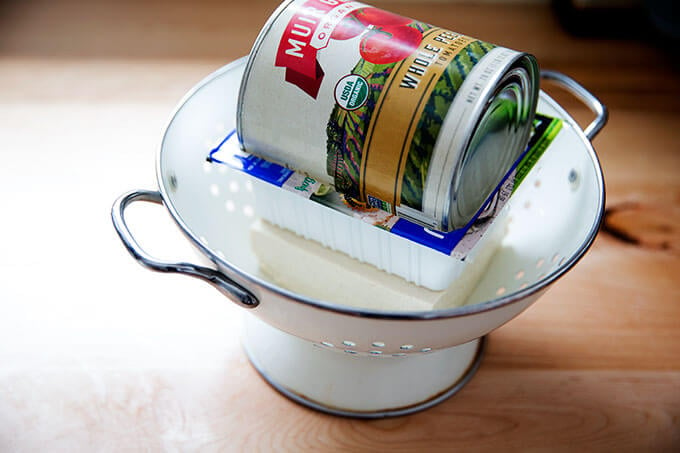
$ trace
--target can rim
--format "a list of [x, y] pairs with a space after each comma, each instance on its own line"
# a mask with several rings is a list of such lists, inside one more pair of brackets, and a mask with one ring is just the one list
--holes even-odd
[[[533, 87], [530, 100], [532, 111], [534, 111], [538, 100], [539, 72], [534, 58], [529, 54], [502, 47], [496, 47], [484, 56], [463, 82], [442, 124], [442, 131], [449, 131], [447, 137], [438, 136], [432, 158], [439, 156], [440, 167], [444, 169], [435, 180], [428, 177], [424, 191], [423, 210], [427, 216], [441, 220], [442, 229], [447, 231], [465, 226], [475, 214], [462, 221], [453, 222], [458, 217], [455, 212], [454, 193], [462, 176], [463, 164], [475, 132], [478, 128], [486, 106], [500, 86], [500, 81], [516, 66], [525, 67]], [[504, 58], [501, 64], [492, 70], [492, 80], [486, 80], [473, 106], [468, 109], [465, 93], [475, 91], [475, 71], [486, 71], [499, 58]], [[486, 66], [479, 65], [486, 59]], [[483, 210], [484, 206], [480, 206], [478, 211]]]
[[[529, 54], [523, 53], [515, 58], [509, 67], [501, 73], [501, 82], [512, 76], [515, 71], [521, 71], [528, 78], [522, 88], [526, 88], [528, 94], [525, 104], [521, 109], [528, 111], [524, 130], [519, 131], [509, 138], [513, 141], [514, 155], [511, 159], [510, 167], [506, 166], [499, 166], [498, 170], [503, 172], [493, 182], [493, 186], [498, 190], [498, 185], [502, 183], [515, 166], [514, 165], [521, 155], [525, 152], [537, 106], [539, 94], [539, 85], [540, 81], [538, 67], [534, 57]], [[464, 177], [467, 160], [476, 135], [480, 128], [486, 112], [491, 104], [509, 85], [498, 84], [483, 103], [483, 107], [466, 145], [458, 168], [451, 183], [452, 199], [454, 189], [457, 193]], [[465, 226], [478, 212], [484, 211], [485, 206], [492, 197], [494, 190], [492, 190], [475, 212], [468, 217], [460, 213], [461, 203], [457, 202], [449, 208], [449, 220], [453, 214], [454, 208]], [[454, 228], [462, 226], [454, 224]]]

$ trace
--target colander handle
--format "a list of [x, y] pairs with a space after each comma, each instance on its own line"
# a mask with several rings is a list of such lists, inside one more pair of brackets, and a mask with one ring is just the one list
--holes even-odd
[[608, 109], [599, 99], [580, 84], [570, 77], [562, 73], [551, 70], [541, 70], [541, 78], [551, 81], [562, 87], [581, 101], [596, 114], [596, 118], [584, 129], [584, 134], [591, 142], [599, 132], [605, 125], [608, 119]]
[[143, 250], [134, 238], [125, 220], [125, 211], [129, 204], [136, 201], [144, 201], [163, 205], [163, 200], [161, 195], [158, 191], [136, 190], [123, 195], [116, 200], [113, 206], [111, 215], [114, 226], [121, 240], [129, 252], [140, 264], [154, 271], [178, 273], [188, 275], [206, 281], [231, 300], [241, 306], [247, 308], [254, 308], [260, 303], [252, 293], [235, 282], [218, 270], [183, 262], [167, 262], [154, 258]]

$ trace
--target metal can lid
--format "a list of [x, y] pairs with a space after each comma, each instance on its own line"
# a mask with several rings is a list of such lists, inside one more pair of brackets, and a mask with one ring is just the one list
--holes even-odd
[[462, 157], [460, 166], [454, 177], [451, 187], [451, 203], [449, 207], [449, 221], [454, 227], [465, 226], [484, 204], [487, 199], [525, 149], [530, 133], [538, 96], [538, 70], [534, 57], [525, 54], [518, 61], [516, 65], [506, 72], [487, 101]]

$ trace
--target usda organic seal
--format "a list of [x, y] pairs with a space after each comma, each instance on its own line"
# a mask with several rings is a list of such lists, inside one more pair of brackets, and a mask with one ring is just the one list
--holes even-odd
[[361, 108], [365, 103], [368, 98], [368, 92], [369, 90], [367, 81], [362, 76], [354, 74], [349, 74], [339, 80], [335, 88], [335, 99], [337, 104], [342, 108], [346, 110], [351, 111]]

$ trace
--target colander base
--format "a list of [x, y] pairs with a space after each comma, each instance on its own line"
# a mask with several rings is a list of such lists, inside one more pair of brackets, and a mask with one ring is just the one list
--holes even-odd
[[357, 347], [339, 346], [310, 342], [276, 329], [253, 315], [247, 314], [244, 325], [243, 346], [252, 365], [269, 384], [284, 395], [296, 402], [316, 410], [335, 415], [362, 418], [380, 418], [406, 415], [426, 409], [440, 403], [459, 391], [471, 378], [479, 367], [484, 350], [485, 337], [457, 346], [437, 351], [389, 354], [362, 351]]

